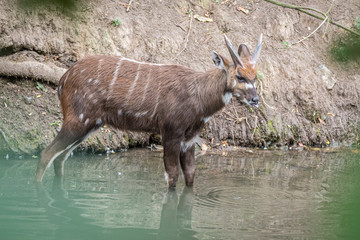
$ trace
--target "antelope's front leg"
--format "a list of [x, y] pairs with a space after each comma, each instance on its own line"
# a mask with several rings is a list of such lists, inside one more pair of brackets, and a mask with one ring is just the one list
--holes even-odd
[[184, 175], [185, 181], [187, 187], [192, 187], [193, 185], [195, 173], [195, 144], [193, 144], [193, 145], [184, 151], [181, 151], [180, 156], [180, 162], [182, 170]]
[[169, 188], [175, 188], [178, 179], [179, 171], [178, 166], [180, 151], [180, 141], [174, 140], [169, 140], [171, 141], [166, 141], [163, 143], [164, 147], [164, 161], [165, 169], [167, 177], [168, 185]]

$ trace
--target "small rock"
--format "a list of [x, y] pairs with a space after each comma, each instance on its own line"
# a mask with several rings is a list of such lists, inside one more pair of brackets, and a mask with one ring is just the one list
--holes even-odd
[[33, 99], [33, 98], [28, 96], [24, 96], [24, 100], [25, 104], [30, 105]]
[[321, 79], [323, 80], [325, 84], [327, 89], [330, 90], [333, 88], [337, 81], [333, 73], [324, 65], [322, 64], [318, 66], [317, 72], [320, 76], [321, 74]]

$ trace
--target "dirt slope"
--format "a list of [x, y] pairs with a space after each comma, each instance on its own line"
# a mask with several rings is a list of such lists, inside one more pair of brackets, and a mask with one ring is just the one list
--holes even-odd
[[[216, 1], [204, 0], [182, 1], [155, 0], [151, 1], [133, 1], [128, 13], [123, 1], [110, 0], [77, 2], [71, 10], [56, 5], [19, 8], [16, 0], [0, 0], [0, 74], [4, 77], [0, 77], [0, 150], [31, 154], [41, 149], [53, 139], [60, 124], [61, 115], [55, 87], [58, 78], [71, 64], [86, 56], [96, 54], [113, 54], [144, 61], [182, 64], [198, 70], [205, 70], [214, 67], [209, 54], [214, 50], [229, 58], [223, 39], [223, 32], [236, 44], [245, 43], [253, 50], [260, 32], [264, 34], [264, 45], [258, 65], [259, 74], [258, 91], [261, 96], [259, 110], [252, 110], [233, 99], [229, 105], [211, 119], [203, 133], [203, 138], [214, 144], [225, 140], [228, 144], [248, 146], [290, 146], [298, 143], [327, 145], [339, 142], [354, 142], [360, 130], [360, 61], [341, 65], [333, 61], [329, 54], [331, 40], [344, 31], [331, 25], [322, 28], [302, 44], [286, 47], [283, 41], [290, 43], [295, 42], [313, 31], [321, 21], [293, 10], [281, 8], [263, 1]], [[146, 145], [158, 138], [149, 134], [127, 133], [104, 128], [91, 137], [82, 147], [95, 150], [118, 149], [130, 146]], [[360, 15], [360, 8], [357, 0], [347, 0], [334, 3], [331, 13], [332, 19], [350, 27]], [[288, 0], [288, 3], [310, 6], [326, 12], [329, 5], [327, 0], [311, 1]], [[212, 22], [200, 22], [194, 18], [195, 14], [212, 18]], [[237, 10], [237, 5], [249, 9], [249, 15]], [[118, 26], [114, 26], [113, 19], [121, 20]]]

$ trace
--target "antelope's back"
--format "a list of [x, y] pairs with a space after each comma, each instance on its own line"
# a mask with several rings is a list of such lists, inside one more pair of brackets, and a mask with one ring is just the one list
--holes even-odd
[[177, 65], [170, 65], [154, 64], [136, 61], [116, 56], [92, 56], [78, 62], [69, 69], [60, 80], [58, 91], [65, 122], [68, 119], [75, 119], [87, 125], [101, 124], [105, 123], [121, 129], [125, 129], [137, 131], [158, 131], [159, 118], [166, 118], [165, 114], [169, 114], [169, 110], [182, 107], [179, 103], [183, 103], [189, 96], [188, 86], [190, 85], [189, 78], [193, 71], [185, 67]]

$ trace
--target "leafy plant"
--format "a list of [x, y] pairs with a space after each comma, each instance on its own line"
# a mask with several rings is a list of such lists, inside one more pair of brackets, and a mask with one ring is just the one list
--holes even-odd
[[265, 79], [265, 77], [263, 73], [259, 70], [257, 72], [257, 78], [260, 79]]
[[61, 121], [59, 120], [51, 123], [50, 122], [50, 126], [61, 126]]
[[290, 45], [285, 41], [281, 42], [287, 47], [290, 47]]
[[37, 82], [36, 81], [37, 86], [36, 87], [37, 89], [43, 91], [43, 92], [47, 92], [47, 88], [46, 90], [45, 88], [41, 83]]
[[118, 27], [122, 21], [119, 19], [115, 18], [114, 20], [113, 18], [112, 24], [113, 26]]

